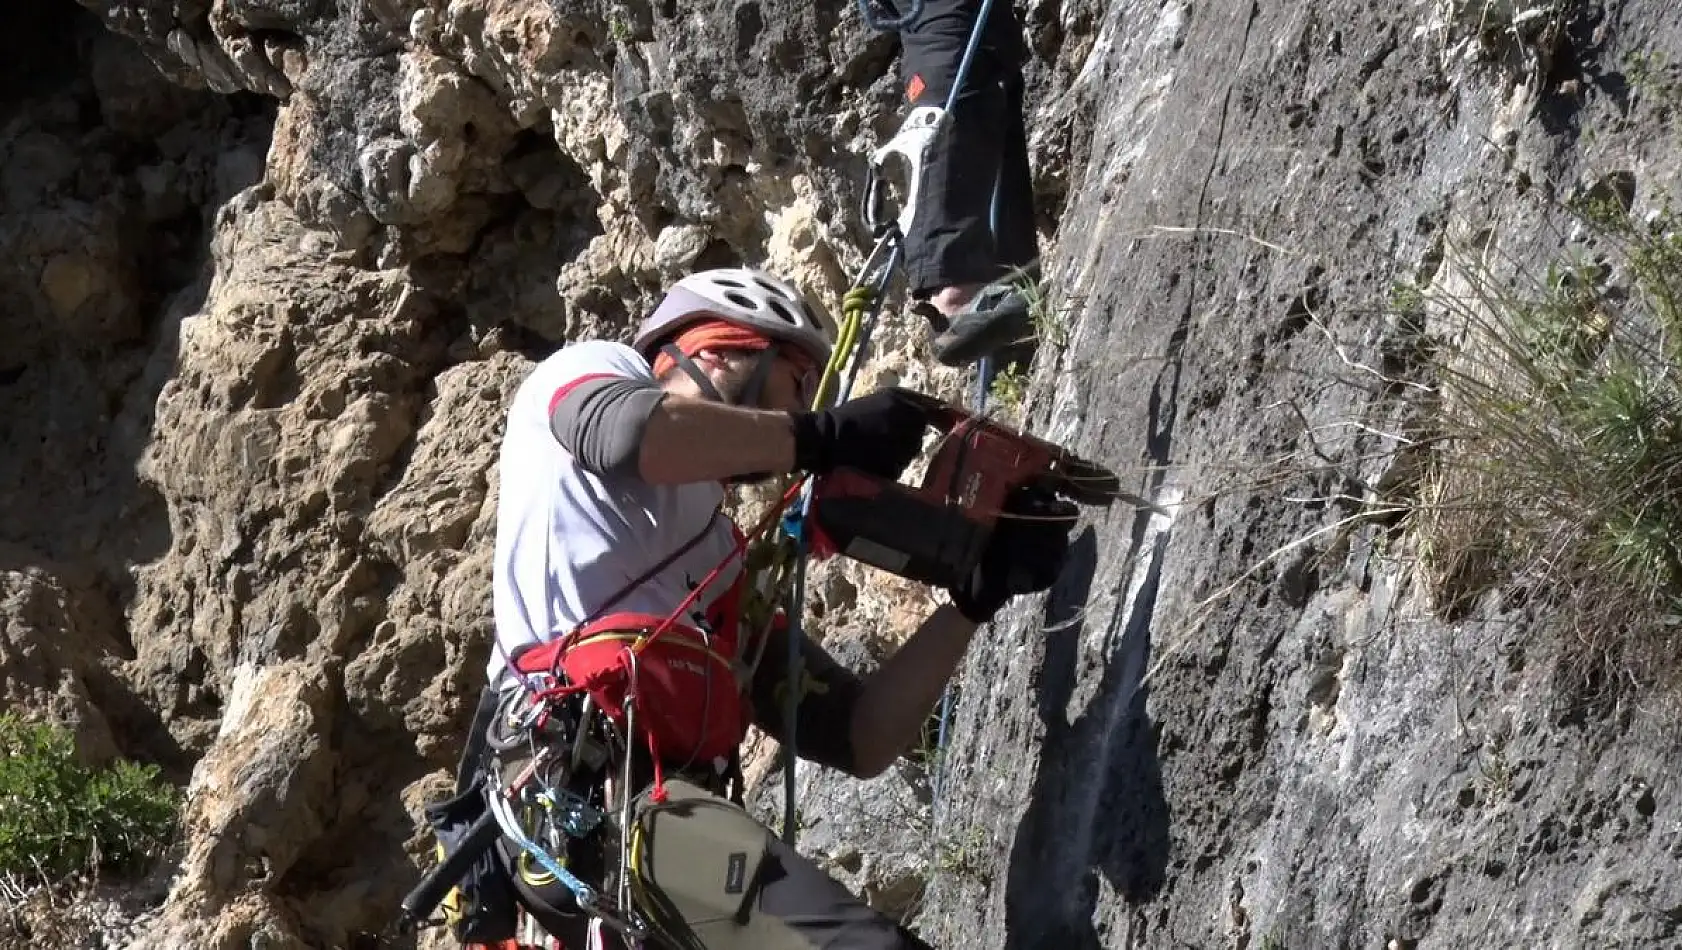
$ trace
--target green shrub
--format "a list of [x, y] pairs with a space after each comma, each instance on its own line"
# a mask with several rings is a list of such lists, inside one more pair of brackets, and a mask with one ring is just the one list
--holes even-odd
[[989, 398], [1006, 416], [1014, 416], [1021, 408], [1027, 394], [1028, 380], [1026, 373], [1014, 365], [997, 368], [989, 386]]
[[1538, 615], [1567, 634], [1567, 666], [1578, 684], [1682, 683], [1682, 530], [1682, 243], [1681, 222], [1666, 208], [1639, 222], [1628, 213], [1627, 197], [1602, 194], [1570, 210], [1591, 251], [1535, 271], [1498, 265], [1488, 232], [1466, 247], [1450, 248], [1433, 280], [1414, 298], [1452, 331], [1433, 340], [1432, 454], [1420, 504], [1423, 560], [1439, 606], [1452, 617], [1482, 593], [1501, 585], [1520, 588], [1542, 607]]
[[29, 723], [10, 713], [0, 715], [0, 873], [59, 876], [96, 868], [123, 871], [136, 870], [166, 846], [175, 828], [179, 800], [173, 787], [159, 778], [156, 767], [121, 760], [106, 769], [88, 769], [76, 760], [73, 738], [64, 730], [45, 723]]

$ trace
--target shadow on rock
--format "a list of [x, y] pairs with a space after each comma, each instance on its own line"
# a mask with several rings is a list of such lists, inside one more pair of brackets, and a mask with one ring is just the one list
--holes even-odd
[[[1007, 885], [1007, 948], [1096, 948], [1102, 945], [1091, 920], [1099, 898], [1098, 874], [1130, 902], [1150, 900], [1161, 888], [1167, 863], [1169, 811], [1162, 790], [1155, 731], [1145, 710], [1147, 692], [1140, 683], [1150, 657], [1150, 626], [1167, 532], [1160, 533], [1149, 544], [1147, 571], [1129, 609], [1117, 613], [1107, 640], [1112, 642], [1101, 681], [1081, 712], [1070, 721], [1066, 712], [1077, 683], [1086, 625], [1084, 615], [1098, 561], [1096, 534], [1090, 529], [1075, 540], [1068, 569], [1046, 599], [1046, 652], [1038, 706], [1046, 734], [1028, 808], [1018, 829]], [[1141, 552], [1147, 515], [1140, 514], [1133, 549]]]
[[[154, 432], [159, 395], [176, 374], [181, 320], [201, 309], [213, 272], [204, 252], [219, 192], [260, 178], [268, 106], [175, 87], [129, 42], [108, 32], [93, 15], [70, 4], [15, 4], [0, 12], [0, 48], [10, 53], [0, 75], [19, 80], [0, 91], [0, 111], [12, 132], [0, 148], [0, 413], [8, 420], [0, 445], [0, 697], [10, 706], [42, 711], [74, 727], [82, 753], [95, 761], [118, 753], [161, 763], [180, 779], [191, 762], [150, 701], [137, 694], [123, 667], [137, 655], [127, 615], [136, 601], [136, 567], [161, 558], [173, 544], [168, 508], [161, 494], [138, 473]], [[180, 691], [187, 691], [203, 660], [182, 651]], [[163, 162], [156, 143], [168, 133], [181, 147]]]

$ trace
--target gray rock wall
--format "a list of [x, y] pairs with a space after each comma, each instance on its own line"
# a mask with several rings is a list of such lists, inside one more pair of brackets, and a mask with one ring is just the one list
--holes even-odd
[[[621, 335], [673, 274], [709, 262], [762, 262], [836, 295], [864, 250], [856, 209], [864, 155], [899, 124], [893, 38], [866, 32], [851, 2], [704, 4], [162, 2], [65, 0], [6, 10], [0, 290], [0, 410], [9, 421], [0, 458], [0, 689], [7, 701], [72, 721], [91, 759], [124, 752], [167, 762], [192, 795], [166, 898], [134, 927], [140, 947], [347, 946], [376, 936], [428, 857], [419, 807], [445, 785], [484, 658], [495, 451], [502, 401], [535, 355], [582, 335]], [[803, 843], [852, 885], [942, 946], [1222, 947], [1671, 946], [1681, 917], [1674, 729], [1639, 705], [1584, 705], [1558, 687], [1559, 643], [1537, 635], [1532, 609], [1494, 594], [1448, 625], [1419, 581], [1407, 518], [1375, 514], [1415, 478], [1394, 437], [1416, 417], [1419, 319], [1388, 308], [1393, 284], [1431, 278], [1445, 238], [1487, 231], [1505, 254], [1541, 260], [1559, 247], [1557, 199], [1617, 174], [1643, 205], [1675, 182], [1675, 73], [1635, 74], [1629, 53], [1682, 54], [1677, 14], [1663, 3], [1543, 3], [1474, 36], [1479, 4], [1028, 3], [1031, 134], [1055, 314], [1022, 411], [1033, 427], [1115, 467], [1169, 514], [1095, 513], [1059, 588], [1011, 609], [968, 656], [938, 797], [913, 761], [868, 784], [802, 770]], [[842, 654], [868, 665], [925, 610], [926, 594], [855, 566], [825, 565], [811, 585], [818, 628]], [[962, 377], [926, 366], [923, 328], [890, 309], [865, 386], [892, 379], [958, 395]], [[759, 807], [776, 813], [779, 775], [758, 757]]]
[[1239, 3], [1113, 5], [1101, 28], [1087, 96], [1093, 156], [1073, 182], [1054, 262], [1072, 319], [1069, 346], [1039, 367], [1034, 419], [1084, 452], [1130, 469], [1134, 487], [1173, 507], [1171, 520], [1122, 510], [1094, 519], [1075, 570], [1040, 604], [1022, 606], [968, 659], [937, 848], [969, 857], [962, 872], [937, 875], [921, 923], [938, 945], [1026, 947], [1674, 947], [1681, 905], [1675, 725], [1634, 705], [1584, 706], [1554, 675], [1562, 643], [1535, 634], [1537, 618], [1495, 596], [1453, 626], [1437, 620], [1413, 568], [1418, 542], [1399, 517], [1355, 518], [1384, 504], [1375, 491], [1398, 460], [1395, 439], [1410, 410], [1406, 381], [1409, 328], [1388, 305], [1392, 284], [1427, 278], [1445, 233], [1490, 228], [1504, 253], [1535, 261], [1559, 249], [1559, 199], [1619, 170], [1634, 173], [1640, 210], [1673, 185], [1671, 96], [1631, 82], [1627, 53], [1678, 53], [1678, 16], [1653, 4], [1576, 5], [1554, 45], [1535, 37], [1530, 60], [1470, 63], [1443, 53], [1453, 38], [1426, 29], [1430, 9], [1343, 4], [1298, 7]]

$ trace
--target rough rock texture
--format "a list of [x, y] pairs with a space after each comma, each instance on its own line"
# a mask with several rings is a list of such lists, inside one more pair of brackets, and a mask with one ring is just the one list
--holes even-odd
[[[641, 4], [386, 0], [42, 0], [0, 12], [5, 122], [0, 137], [3, 452], [0, 456], [0, 696], [73, 723], [90, 759], [125, 753], [165, 762], [190, 794], [168, 896], [108, 939], [140, 947], [349, 947], [375, 939], [427, 858], [419, 809], [447, 784], [485, 655], [496, 448], [503, 402], [533, 358], [561, 340], [626, 333], [666, 280], [688, 267], [741, 260], [782, 269], [833, 296], [862, 257], [856, 206], [865, 153], [898, 126], [893, 38], [865, 32], [852, 2]], [[968, 657], [938, 799], [916, 762], [866, 784], [800, 769], [803, 842], [851, 884], [943, 946], [1669, 946], [1682, 919], [1672, 731], [1637, 709], [1590, 714], [1560, 701], [1549, 674], [1555, 644], [1528, 636], [1523, 610], [1492, 600], [1458, 626], [1437, 621], [1409, 565], [1409, 542], [1337, 497], [1399, 476], [1391, 433], [1409, 416], [1407, 346], [1421, 330], [1381, 311], [1393, 280], [1430, 278], [1447, 229], [1488, 230], [1519, 256], [1549, 251], [1545, 198], [1627, 171], [1642, 201], [1674, 177], [1674, 85], [1633, 82], [1625, 53], [1682, 53], [1677, 17], [1657, 1], [1583, 5], [1556, 29], [1533, 17], [1472, 44], [1458, 5], [1113, 4], [1029, 2], [1033, 142], [1058, 329], [1036, 362], [1027, 419], [1119, 469], [1168, 514], [1096, 514], [1057, 590], [1011, 609]], [[859, 566], [827, 565], [813, 577], [814, 624], [841, 654], [869, 663], [915, 622], [928, 598]], [[963, 377], [922, 362], [923, 327], [889, 316], [867, 377], [956, 393]], [[756, 806], [776, 814], [780, 775], [759, 749]]]
[[[8, 340], [3, 369], [11, 448], [0, 465], [8, 508], [0, 661], [6, 700], [74, 723], [90, 759], [121, 752], [167, 763], [188, 791], [179, 861], [165, 900], [134, 927], [141, 946], [343, 946], [381, 934], [429, 854], [419, 809], [445, 786], [487, 654], [495, 453], [505, 399], [532, 359], [563, 339], [624, 334], [669, 277], [696, 264], [745, 260], [777, 267], [834, 294], [861, 256], [852, 210], [862, 143], [892, 124], [891, 39], [865, 36], [850, 5], [741, 13], [554, 6], [533, 2], [452, 4], [86, 3], [21, 8], [8, 14], [17, 48], [19, 108], [5, 139]], [[876, 337], [881, 358], [863, 382], [930, 379], [908, 354], [922, 328], [890, 327]]]
[[[3, 23], [8, 103], [0, 147], [0, 296], [5, 312], [5, 346], [0, 349], [0, 403], [7, 420], [0, 460], [0, 507], [6, 541], [0, 544], [0, 671], [0, 690], [9, 706], [43, 707], [78, 724], [83, 752], [96, 762], [122, 749], [181, 766], [187, 763], [159, 726], [158, 709], [121, 670], [138, 648], [123, 612], [135, 595], [131, 567], [161, 556], [170, 543], [167, 507], [155, 488], [136, 476], [136, 462], [148, 439], [158, 389], [172, 371], [175, 326], [204, 295], [199, 273], [212, 208], [260, 174], [268, 121], [261, 103], [184, 90], [163, 78], [131, 44], [92, 25], [69, 4], [41, 4], [6, 11]], [[157, 632], [141, 629], [142, 643]]]
[[1393, 281], [1430, 281], [1445, 233], [1490, 230], [1502, 253], [1533, 261], [1556, 251], [1564, 228], [1555, 202], [1619, 171], [1635, 175], [1639, 214], [1674, 184], [1673, 85], [1634, 82], [1626, 55], [1652, 51], [1674, 62], [1682, 37], [1674, 13], [1651, 3], [1580, 5], [1560, 30], [1476, 57], [1429, 9], [1222, 2], [1111, 8], [1079, 92], [1093, 123], [1092, 159], [1072, 182], [1054, 269], [1075, 315], [1069, 347], [1040, 365], [1033, 417], [1051, 434], [1129, 471], [1135, 488], [1169, 506], [1169, 518], [1121, 509], [1094, 519], [1073, 569], [1043, 602], [1019, 607], [968, 660], [940, 836], [986, 860], [935, 880], [921, 925], [939, 946], [1243, 947], [1674, 946], [1681, 921], [1675, 727], [1633, 705], [1610, 710], [1570, 701], [1551, 675], [1560, 642], [1533, 635], [1534, 617], [1493, 597], [1463, 624], [1443, 625], [1412, 570], [1413, 538], [1356, 516], [1389, 478], [1405, 480], [1394, 438], [1409, 411], [1407, 380], [1409, 343], [1422, 332], [1386, 310]]

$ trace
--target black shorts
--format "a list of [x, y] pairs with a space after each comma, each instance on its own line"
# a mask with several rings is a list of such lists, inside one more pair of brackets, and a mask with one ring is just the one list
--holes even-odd
[[[929, 147], [920, 184], [920, 201], [905, 241], [907, 273], [912, 294], [918, 297], [948, 285], [992, 282], [1032, 263], [1037, 255], [1034, 202], [1023, 111], [1023, 65], [1027, 48], [1010, 0], [993, 0], [978, 46], [949, 119], [950, 125]], [[945, 106], [981, 6], [980, 0], [925, 0], [920, 20], [902, 33], [901, 81], [908, 106]], [[895, 0], [894, 7], [908, 9], [908, 0]]]

